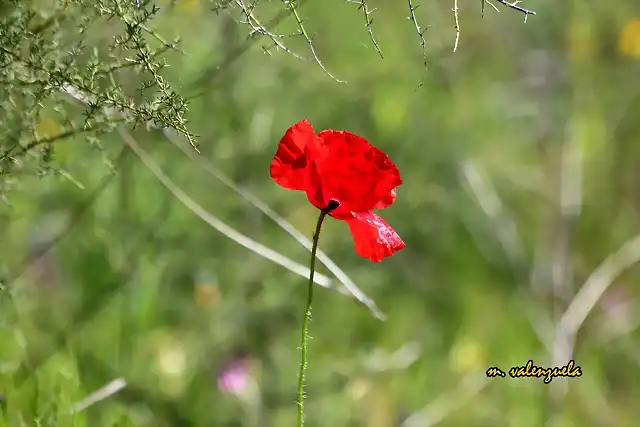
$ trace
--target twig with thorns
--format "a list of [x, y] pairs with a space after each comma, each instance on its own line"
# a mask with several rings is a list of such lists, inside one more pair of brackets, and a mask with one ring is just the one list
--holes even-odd
[[377, 9], [369, 9], [366, 0], [346, 0], [352, 3], [359, 4], [358, 10], [362, 10], [365, 20], [365, 24], [371, 40], [377, 52], [382, 59], [383, 55], [379, 46], [374, 36], [372, 29], [373, 19], [369, 16]]
[[[424, 36], [425, 31], [426, 32], [427, 28], [422, 29], [418, 23], [415, 15], [415, 11], [420, 5], [414, 7], [412, 0], [407, 0], [409, 8], [410, 13], [409, 18], [414, 24], [415, 30], [421, 41], [421, 45], [422, 53], [424, 61], [424, 71], [427, 72], [427, 63], [426, 46], [426, 42]], [[423, 85], [424, 81], [422, 81], [418, 87], [420, 87]]]
[[454, 5], [453, 10], [455, 26], [456, 34], [453, 51], [454, 53], [458, 50], [457, 49], [459, 42], [460, 36], [459, 15], [458, 0], [454, 0]]
[[304, 37], [308, 44], [310, 52], [314, 60], [323, 71], [331, 78], [341, 83], [345, 83], [347, 82], [339, 79], [329, 72], [317, 55], [311, 39], [308, 34], [298, 13], [297, 8], [295, 4], [295, 0], [282, 0], [285, 5], [290, 11], [295, 18], [299, 29], [299, 33]]
[[[529, 15], [536, 15], [536, 12], [522, 7], [517, 4], [522, 2], [520, 0], [516, 0], [512, 2], [509, 2], [505, 0], [495, 0], [499, 3], [509, 8], [520, 12], [524, 14], [524, 22], [526, 23], [527, 19]], [[499, 10], [488, 0], [482, 0], [482, 16], [484, 16], [484, 12], [485, 4], [487, 3], [493, 7], [497, 11]]]
[[[247, 7], [245, 4], [244, 0], [235, 0], [236, 5], [241, 9], [246, 18], [245, 24], [249, 25], [252, 29], [250, 35], [258, 34], [269, 38], [273, 41], [274, 45], [295, 58], [304, 61], [312, 61], [313, 59], [302, 56], [294, 52], [283, 43], [280, 39], [284, 38], [284, 36], [279, 34], [273, 33], [266, 28], [255, 16], [253, 13], [255, 7], [255, 3]], [[268, 52], [267, 47], [264, 52]]]
[[[122, 20], [122, 22], [129, 26], [134, 26], [139, 28], [162, 44], [165, 48], [173, 50], [182, 54], [183, 55], [188, 56], [188, 54], [178, 47], [180, 40], [176, 39], [172, 42], [167, 41], [159, 34], [149, 27], [143, 22], [138, 20], [132, 19], [125, 12], [121, 7], [116, 6], [110, 7], [102, 3], [95, 5], [96, 10], [102, 15], [108, 15], [115, 16]], [[140, 16], [144, 16], [145, 19], [155, 15], [160, 9], [154, 5], [150, 11], [142, 10], [139, 13]]]
[[[505, 0], [495, 0], [499, 3], [504, 5], [509, 8], [513, 9], [520, 12], [524, 14], [524, 19], [525, 24], [529, 15], [536, 15], [536, 12], [522, 7], [517, 5], [522, 1], [520, 0], [516, 0], [512, 2], [509, 2]], [[458, 0], [453, 0], [454, 2], [453, 10], [456, 34], [453, 52], [456, 52], [459, 42], [460, 34], [459, 17], [459, 13]], [[489, 4], [497, 13], [500, 10], [492, 3], [488, 0], [482, 0], [481, 16], [484, 17], [485, 4]]]

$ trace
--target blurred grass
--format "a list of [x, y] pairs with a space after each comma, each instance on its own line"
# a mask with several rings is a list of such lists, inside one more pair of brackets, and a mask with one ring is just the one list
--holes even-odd
[[[328, 222], [320, 245], [389, 316], [381, 323], [352, 299], [324, 289], [317, 293], [311, 330], [307, 425], [386, 427], [395, 425], [490, 426], [632, 426], [638, 421], [639, 369], [637, 267], [631, 268], [613, 284], [628, 314], [617, 315], [602, 302], [590, 315], [578, 335], [574, 356], [585, 375], [570, 381], [566, 399], [555, 393], [559, 378], [548, 387], [539, 379], [493, 379], [475, 395], [473, 380], [491, 366], [510, 367], [531, 360], [549, 366], [556, 323], [592, 270], [638, 231], [638, 155], [640, 11], [632, 1], [619, 2], [615, 8], [590, 2], [540, 2], [529, 6], [539, 13], [522, 26], [520, 14], [487, 8], [485, 19], [479, 19], [479, 5], [460, 5], [461, 41], [456, 54], [451, 4], [422, 3], [416, 14], [426, 31], [428, 70], [424, 75], [419, 40], [409, 20], [406, 2], [368, 2], [375, 9], [373, 30], [385, 59], [376, 54], [357, 5], [342, 1], [307, 2], [299, 8], [319, 56], [330, 71], [349, 84], [335, 83], [316, 65], [272, 49], [267, 56], [259, 48], [270, 40], [246, 40], [249, 28], [238, 23], [241, 13], [214, 15], [206, 3], [192, 0], [164, 7], [156, 29], [168, 38], [179, 34], [187, 56], [171, 52], [167, 76], [186, 95], [195, 95], [190, 106], [191, 131], [198, 134], [202, 155], [310, 237], [315, 217], [303, 195], [283, 191], [269, 180], [267, 169], [281, 134], [294, 122], [307, 116], [316, 128], [350, 129], [386, 151], [404, 175], [397, 202], [382, 215], [407, 242], [407, 249], [377, 266], [355, 256], [345, 224]], [[294, 424], [298, 331], [304, 296], [304, 280], [242, 248], [210, 228], [171, 196], [130, 151], [118, 158], [123, 143], [114, 132], [103, 142], [118, 171], [112, 176], [95, 150], [72, 138], [56, 144], [56, 160], [82, 187], [61, 175], [25, 179], [7, 204], [0, 206], [3, 235], [0, 258], [11, 279], [12, 299], [3, 294], [0, 309], [0, 391], [6, 399], [2, 425], [111, 426], [146, 425], [280, 426]], [[308, 252], [241, 198], [199, 169], [157, 132], [133, 132], [169, 176], [217, 217], [262, 243], [306, 265]], [[241, 356], [253, 359], [259, 396], [224, 394], [215, 381], [226, 363]], [[496, 190], [502, 209], [496, 219], [489, 218], [467, 182], [462, 168], [469, 160], [482, 167], [485, 182]], [[118, 376], [127, 379], [126, 389], [74, 416], [71, 406]], [[64, 237], [23, 275], [21, 267], [36, 244], [64, 231]], [[497, 232], [511, 219], [517, 226], [522, 256], [504, 248]], [[417, 343], [416, 362], [394, 369], [389, 356], [408, 343]], [[255, 12], [265, 23], [284, 9], [279, 2], [262, 2]], [[51, 132], [57, 120], [54, 111], [41, 122], [38, 132]], [[295, 20], [287, 18], [276, 27], [282, 35], [296, 32]], [[284, 38], [295, 52], [307, 52], [304, 39]], [[214, 289], [214, 303], [202, 304], [203, 285]], [[370, 359], [381, 350], [382, 368], [372, 369]], [[106, 185], [94, 196], [93, 191], [107, 175]]]

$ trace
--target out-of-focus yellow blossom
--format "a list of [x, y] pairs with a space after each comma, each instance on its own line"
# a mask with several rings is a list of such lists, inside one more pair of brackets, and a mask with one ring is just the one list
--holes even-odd
[[152, 369], [159, 374], [158, 379], [158, 386], [163, 392], [173, 396], [181, 394], [187, 386], [188, 375], [187, 375], [190, 364], [189, 355], [185, 348], [185, 344], [177, 337], [166, 331], [155, 331], [149, 337], [149, 343], [154, 352], [152, 363]]
[[195, 294], [194, 296], [195, 302], [198, 307], [211, 308], [215, 307], [220, 303], [221, 295], [219, 289], [215, 284], [198, 284], [195, 288]]
[[160, 370], [163, 374], [169, 377], [180, 377], [185, 372], [185, 364], [186, 358], [183, 349], [177, 345], [162, 346], [158, 354], [157, 363]]
[[626, 23], [620, 33], [618, 41], [618, 49], [620, 53], [626, 56], [638, 59], [640, 59], [640, 18], [635, 18]]
[[450, 365], [452, 370], [459, 373], [470, 373], [476, 371], [481, 371], [485, 369], [485, 363], [486, 365], [484, 350], [480, 342], [470, 337], [461, 337], [454, 345], [450, 353]]

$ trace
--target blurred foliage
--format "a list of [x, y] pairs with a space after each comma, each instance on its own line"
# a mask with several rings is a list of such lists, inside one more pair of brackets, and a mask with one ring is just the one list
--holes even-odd
[[[607, 264], [614, 277], [597, 276], [607, 289], [578, 331], [571, 357], [583, 368], [583, 377], [543, 384], [542, 379], [485, 379], [487, 367], [554, 363], [556, 332], [568, 307], [583, 300], [578, 292], [597, 267], [636, 233], [639, 225], [640, 8], [631, 0], [615, 3], [540, 0], [529, 6], [538, 13], [523, 26], [521, 13], [496, 5], [502, 13], [470, 3], [459, 4], [459, 44], [456, 54], [453, 2], [313, 1], [159, 1], [156, 8], [144, 2], [117, 0], [51, 2], [36, 0], [3, 2], [0, 10], [0, 140], [3, 202], [0, 206], [0, 392], [3, 396], [1, 425], [86, 426], [277, 426], [294, 424], [299, 328], [305, 294], [304, 279], [242, 247], [209, 226], [163, 186], [120, 137], [124, 128], [180, 187], [220, 221], [304, 265], [309, 253], [234, 191], [180, 152], [161, 130], [169, 127], [197, 139], [202, 158], [310, 237], [316, 216], [303, 195], [281, 190], [267, 175], [278, 140], [289, 125], [307, 116], [316, 128], [350, 129], [386, 151], [401, 170], [404, 182], [393, 207], [385, 210], [386, 219], [406, 241], [407, 248], [378, 266], [356, 256], [345, 224], [327, 222], [319, 245], [388, 316], [382, 323], [353, 299], [325, 288], [316, 293], [307, 387], [307, 425], [354, 426], [633, 426], [640, 417], [640, 362], [637, 242]], [[127, 387], [79, 411], [78, 403], [118, 377], [126, 379]], [[68, 84], [93, 98], [87, 109], [59, 89]]]

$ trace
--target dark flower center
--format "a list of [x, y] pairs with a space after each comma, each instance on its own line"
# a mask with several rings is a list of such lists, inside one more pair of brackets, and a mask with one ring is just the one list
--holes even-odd
[[325, 208], [322, 210], [326, 213], [330, 213], [332, 211], [336, 209], [340, 206], [340, 203], [337, 201], [333, 199], [331, 199], [328, 204], [326, 208]]

